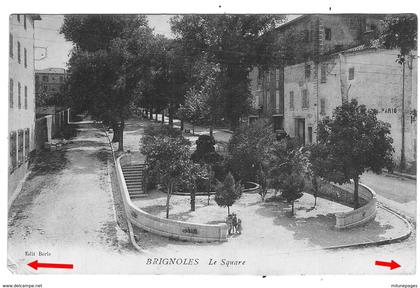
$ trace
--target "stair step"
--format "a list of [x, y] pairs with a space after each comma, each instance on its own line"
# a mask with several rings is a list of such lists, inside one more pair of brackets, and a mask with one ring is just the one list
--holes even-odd
[[144, 194], [145, 194], [144, 191], [133, 191], [129, 192], [129, 195]]
[[134, 195], [138, 195], [147, 194], [142, 191], [132, 191], [130, 192], [129, 193], [130, 196]]
[[126, 166], [122, 166], [122, 168], [140, 168], [142, 169], [146, 166], [144, 165], [124, 165]]
[[141, 194], [137, 195], [130, 195], [130, 198], [142, 198], [148, 196], [147, 194]]
[[143, 185], [141, 184], [135, 183], [133, 184], [127, 186], [127, 187], [129, 190], [132, 189], [142, 189], [143, 187]]
[[142, 176], [144, 175], [124, 175], [124, 178], [129, 179], [142, 179]]
[[128, 179], [126, 178], [125, 180], [126, 184], [133, 183], [141, 183], [144, 181], [140, 181], [142, 180], [137, 178], [135, 179]]

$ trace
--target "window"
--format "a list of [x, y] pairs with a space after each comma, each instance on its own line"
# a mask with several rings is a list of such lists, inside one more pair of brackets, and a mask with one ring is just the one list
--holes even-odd
[[18, 52], [17, 50], [18, 56], [18, 63], [21, 63], [21, 45], [19, 41], [17, 42], [17, 46]]
[[48, 82], [48, 77], [49, 76], [45, 75], [43, 76], [42, 77], [42, 81], [44, 82]]
[[310, 31], [308, 30], [304, 30], [304, 42], [310, 42]]
[[18, 133], [18, 165], [20, 166], [23, 162], [24, 158], [22, 157], [24, 156], [23, 153], [24, 146], [23, 139], [24, 139], [23, 130], [19, 130]]
[[313, 130], [311, 126], [309, 126], [308, 129], [308, 141], [309, 143], [307, 144], [312, 144], [313, 140], [312, 133], [313, 135]]
[[294, 110], [294, 91], [290, 91], [289, 98], [289, 108], [290, 110]]
[[27, 50], [28, 49], [24, 48], [24, 67], [27, 68]]
[[325, 28], [324, 30], [325, 36], [325, 40], [331, 40], [331, 29], [329, 28]]
[[26, 31], [27, 27], [26, 14], [25, 16], [24, 14], [24, 28]]
[[321, 98], [320, 101], [320, 113], [321, 115], [325, 115], [326, 113], [326, 100], [325, 98]]
[[327, 65], [325, 64], [321, 64], [321, 83], [326, 83], [326, 75]]
[[13, 93], [14, 86], [13, 88], [14, 84], [14, 83], [13, 79], [10, 79], [9, 82], [9, 107], [12, 108], [13, 108], [14, 104], [14, 91]]
[[9, 57], [12, 58], [13, 58], [13, 36], [10, 32], [9, 34]]
[[352, 68], [349, 68], [349, 74], [348, 78], [349, 80], [353, 80], [354, 78], [354, 67], [350, 67]]
[[26, 162], [28, 159], [30, 147], [29, 142], [30, 142], [29, 138], [30, 134], [30, 130], [28, 127], [26, 130], [25, 128], [24, 135], [25, 148], [24, 151], [24, 158]]
[[311, 65], [309, 64], [305, 64], [305, 78], [308, 79], [310, 78], [311, 74]]
[[308, 91], [307, 89], [303, 89], [302, 92], [302, 108], [305, 109], [309, 108], [309, 102]]
[[20, 14], [17, 14], [17, 20], [20, 24]]
[[9, 141], [10, 146], [9, 148], [10, 166], [9, 168], [11, 173], [15, 169], [17, 165], [16, 150], [16, 134], [15, 132], [11, 132], [9, 136]]
[[59, 79], [60, 82], [64, 82], [64, 77], [62, 76], [60, 76]]
[[18, 84], [18, 109], [21, 109], [21, 85], [19, 81]]
[[280, 77], [279, 69], [276, 69], [275, 71], [276, 75], [275, 73], [276, 77], [276, 87], [277, 91], [279, 89], [279, 85]]
[[27, 90], [28, 90], [26, 85], [24, 88], [24, 109], [28, 109], [28, 97], [27, 93], [28, 95]]

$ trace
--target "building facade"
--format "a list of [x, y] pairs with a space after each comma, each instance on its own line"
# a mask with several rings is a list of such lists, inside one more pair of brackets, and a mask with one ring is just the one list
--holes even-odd
[[26, 175], [28, 166], [28, 159], [31, 153], [35, 148], [35, 138], [34, 134], [35, 126], [35, 90], [34, 45], [34, 25], [36, 20], [41, 20], [40, 16], [36, 15], [17, 15], [15, 14], [10, 16], [9, 21], [9, 93], [8, 125], [9, 139], [9, 180], [8, 187], [9, 203], [13, 200], [13, 196], [19, 185]]
[[55, 102], [56, 98], [61, 96], [63, 94], [66, 76], [66, 70], [62, 68], [46, 68], [48, 69], [36, 70], [35, 73], [35, 80], [36, 96], [38, 100], [41, 104], [45, 103], [45, 106], [49, 106]]
[[377, 15], [306, 15], [289, 22], [285, 27], [277, 29], [278, 39], [289, 39], [288, 33], [296, 34], [294, 41], [287, 42], [291, 50], [283, 52], [284, 61], [275, 64], [267, 71], [254, 71], [250, 74], [251, 80], [251, 91], [254, 97], [255, 106], [263, 116], [272, 118], [274, 129], [284, 131], [292, 137], [299, 138], [302, 144], [310, 144], [316, 141], [317, 123], [324, 117], [332, 115], [334, 108], [351, 99], [357, 99], [359, 103], [378, 110], [378, 119], [391, 124], [391, 135], [394, 141], [394, 161], [400, 161], [403, 146], [406, 161], [415, 161], [416, 157], [417, 69], [417, 57], [411, 57], [404, 67], [396, 61], [399, 51], [380, 48], [379, 41], [371, 41], [379, 35], [382, 28], [380, 20], [385, 16]]

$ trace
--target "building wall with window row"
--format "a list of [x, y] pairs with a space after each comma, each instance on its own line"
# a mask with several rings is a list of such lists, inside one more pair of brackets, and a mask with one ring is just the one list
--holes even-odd
[[[416, 117], [417, 105], [417, 61], [415, 57], [410, 58], [405, 68], [404, 85], [405, 126], [404, 133], [402, 131], [402, 112], [403, 86], [402, 65], [395, 61], [399, 51], [376, 48], [353, 51], [349, 51], [335, 54], [325, 59], [316, 66], [313, 61], [285, 67], [285, 78], [284, 82], [285, 96], [284, 129], [290, 136], [301, 138], [306, 145], [316, 140], [316, 130], [317, 122], [328, 116], [332, 116], [334, 109], [345, 101], [354, 99], [370, 108], [378, 110], [378, 119], [391, 125], [391, 137], [393, 138], [394, 158], [396, 162], [400, 161], [403, 134], [405, 139], [405, 156], [407, 161], [414, 161], [416, 157], [416, 138], [417, 121]], [[316, 79], [313, 68], [318, 66], [320, 79]], [[308, 65], [312, 66], [310, 77], [306, 74]], [[325, 76], [321, 77], [321, 70], [325, 70]]]
[[9, 182], [8, 186], [9, 198], [14, 194], [16, 189], [26, 173], [27, 169], [29, 155], [35, 148], [35, 98], [34, 55], [34, 23], [41, 18], [37, 15], [20, 15], [12, 14], [9, 19], [9, 25], [10, 29], [9, 38], [9, 111], [8, 115], [9, 149]]

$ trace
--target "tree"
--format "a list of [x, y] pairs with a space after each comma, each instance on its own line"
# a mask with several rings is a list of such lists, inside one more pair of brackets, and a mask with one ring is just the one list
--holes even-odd
[[199, 124], [203, 114], [205, 103], [199, 91], [191, 87], [186, 93], [185, 97], [184, 104], [181, 104], [178, 110], [178, 114], [181, 118], [183, 120], [189, 121], [193, 126], [193, 136], [194, 134], [194, 127]]
[[264, 202], [266, 196], [268, 191], [268, 187], [269, 183], [268, 174], [262, 167], [262, 165], [260, 165], [260, 168], [257, 173], [257, 180], [261, 187], [261, 189], [260, 193], [262, 201]]
[[311, 181], [311, 191], [315, 199], [314, 204], [314, 208], [316, 205], [317, 199], [322, 179], [320, 175], [325, 175], [327, 172], [327, 166], [325, 166], [325, 160], [328, 156], [328, 151], [325, 145], [319, 144], [312, 144], [308, 149], [309, 154], [308, 159], [309, 161], [308, 174]]
[[114, 131], [114, 136], [118, 136], [119, 150], [123, 151], [123, 133], [125, 120], [129, 117], [131, 109], [140, 81], [150, 67], [150, 60], [149, 53], [153, 37], [152, 31], [147, 25], [146, 16], [128, 15], [66, 15], [60, 32], [64, 34], [65, 40], [72, 41], [74, 46], [69, 64], [69, 94], [74, 103], [79, 103], [79, 107], [86, 109], [95, 119], [110, 123]]
[[230, 157], [230, 168], [236, 178], [246, 181], [257, 181], [257, 176], [259, 169], [263, 168], [266, 174], [268, 171], [269, 165], [268, 165], [272, 156], [272, 152], [276, 139], [271, 124], [263, 120], [259, 120], [249, 125], [243, 125], [238, 129], [234, 133], [230, 139], [228, 145], [228, 150]]
[[287, 201], [287, 202], [292, 204], [292, 207], [291, 214], [294, 215], [294, 202], [298, 199], [302, 197], [303, 195], [302, 191], [303, 191], [305, 184], [305, 182], [303, 177], [300, 173], [293, 171], [295, 172], [289, 173], [285, 173], [281, 175], [281, 179], [282, 195]]
[[210, 200], [211, 184], [214, 179], [213, 165], [222, 160], [222, 158], [215, 150], [214, 146], [216, 143], [213, 136], [207, 135], [200, 135], [196, 142], [196, 149], [193, 153], [191, 157], [192, 161], [200, 164], [206, 168], [208, 177], [207, 186], [208, 201], [208, 205], [210, 204]]
[[260, 52], [263, 47], [272, 44], [265, 39], [267, 38], [260, 36], [267, 32], [274, 29], [276, 25], [285, 20], [285, 16], [263, 15], [186, 15], [171, 17], [171, 28], [173, 32], [188, 52], [188, 55], [195, 58], [201, 58], [198, 56], [205, 56], [207, 61], [219, 65], [221, 74], [220, 85], [224, 101], [221, 101], [223, 114], [226, 119], [229, 119], [232, 129], [237, 129], [239, 122], [239, 117], [248, 113], [251, 103], [250, 99], [249, 82], [248, 76], [250, 69], [268, 58]]
[[218, 205], [222, 207], [227, 207], [228, 216], [230, 213], [230, 206], [232, 206], [235, 202], [235, 201], [241, 197], [242, 191], [241, 184], [239, 183], [235, 183], [235, 181], [231, 173], [228, 173], [223, 183], [224, 184], [220, 183], [219, 184], [216, 188], [215, 200]]
[[141, 152], [146, 156], [146, 163], [149, 169], [153, 174], [158, 175], [159, 183], [163, 184], [167, 191], [166, 210], [166, 218], [169, 218], [169, 212], [170, 198], [176, 185], [191, 172], [190, 150], [189, 150], [190, 142], [182, 137], [178, 137], [174, 138], [165, 136], [143, 136], [149, 139], [145, 139], [141, 148]]
[[367, 109], [365, 105], [358, 105], [357, 100], [353, 99], [349, 103], [345, 103], [334, 110], [332, 118], [327, 117], [322, 120], [318, 127], [319, 144], [325, 146], [321, 149], [325, 149], [328, 156], [324, 160], [320, 159], [319, 165], [325, 167], [320, 171], [322, 177], [326, 180], [341, 184], [350, 182], [352, 179], [354, 183], [354, 209], [359, 208], [358, 193], [359, 181], [360, 177], [366, 170], [370, 170], [376, 173], [381, 173], [383, 168], [387, 167], [392, 170], [392, 154], [394, 150], [392, 146], [392, 139], [390, 136], [390, 124], [377, 120], [377, 110], [373, 109]]
[[406, 110], [405, 112], [405, 68], [407, 60], [411, 62], [413, 58], [410, 54], [412, 50], [417, 50], [417, 18], [415, 14], [408, 14], [404, 15], [399, 15], [387, 17], [385, 21], [385, 27], [382, 33], [383, 43], [386, 48], [400, 48], [400, 53], [397, 57], [396, 61], [402, 65], [402, 90], [401, 113], [401, 131], [402, 135], [400, 167], [403, 172], [405, 168], [405, 119]]
[[221, 156], [216, 152], [214, 146], [216, 143], [214, 137], [209, 135], [200, 135], [196, 141], [196, 149], [192, 154], [191, 159], [196, 163], [206, 164], [211, 165], [220, 160]]
[[400, 53], [397, 57], [397, 61], [401, 64], [407, 60], [406, 58], [410, 53], [412, 51], [417, 49], [417, 18], [415, 14], [408, 14], [404, 15], [400, 15], [390, 16], [386, 18], [384, 22], [385, 25], [382, 35], [383, 42], [386, 47], [391, 49], [394, 48], [400, 48]]
[[186, 186], [190, 193], [190, 199], [191, 211], [195, 211], [196, 197], [196, 193], [198, 189], [198, 182], [200, 179], [204, 179], [208, 177], [207, 172], [207, 170], [202, 166], [198, 164], [196, 164], [191, 161], [186, 165], [186, 172], [183, 176], [182, 181], [185, 186]]

